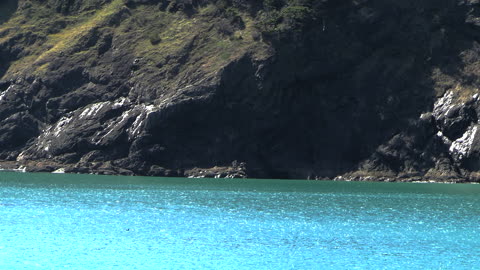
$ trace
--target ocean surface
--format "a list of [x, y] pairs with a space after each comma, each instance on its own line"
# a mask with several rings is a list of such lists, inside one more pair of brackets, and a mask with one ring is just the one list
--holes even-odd
[[0, 176], [0, 269], [480, 269], [480, 185], [333, 182], [325, 181], [247, 180], [231, 179], [185, 179], [79, 175], [29, 174], [2, 172]]

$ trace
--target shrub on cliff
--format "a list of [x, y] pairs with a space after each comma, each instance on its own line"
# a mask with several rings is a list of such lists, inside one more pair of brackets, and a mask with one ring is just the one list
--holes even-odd
[[274, 0], [265, 0], [263, 3], [263, 10], [258, 13], [257, 20], [260, 31], [266, 36], [272, 38], [280, 38], [291, 33], [300, 33], [308, 27], [316, 20], [316, 13], [310, 0], [294, 0], [290, 1]]
[[295, 30], [301, 29], [311, 22], [314, 18], [314, 14], [312, 9], [306, 6], [287, 6], [281, 10], [280, 15], [283, 19], [283, 27], [284, 27], [290, 30], [294, 29]]

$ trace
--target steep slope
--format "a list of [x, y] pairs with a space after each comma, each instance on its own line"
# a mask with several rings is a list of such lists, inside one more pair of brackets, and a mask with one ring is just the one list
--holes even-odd
[[31, 171], [53, 171], [61, 168], [68, 172], [81, 172], [181, 176], [303, 178], [329, 178], [361, 180], [395, 180], [476, 181], [480, 163], [477, 146], [478, 92], [478, 4], [474, 1], [447, 0], [441, 1], [346, 0], [300, 1], [241, 1], [93, 0], [87, 1], [22, 0], [10, 2], [0, 13], [0, 157], [3, 168], [25, 168]]

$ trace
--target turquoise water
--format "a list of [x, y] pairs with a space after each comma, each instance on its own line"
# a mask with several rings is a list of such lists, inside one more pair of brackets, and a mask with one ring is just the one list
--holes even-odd
[[0, 269], [253, 269], [480, 269], [480, 185], [404, 184], [266, 180], [182, 179], [72, 175], [0, 173]]

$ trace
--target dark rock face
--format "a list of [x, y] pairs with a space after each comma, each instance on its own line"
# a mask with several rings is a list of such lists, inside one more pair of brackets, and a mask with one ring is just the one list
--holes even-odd
[[1, 23], [9, 19], [16, 10], [18, 6], [18, 0], [5, 0], [0, 3], [0, 23]]
[[[263, 15], [259, 1], [235, 1], [229, 4], [237, 10], [237, 15], [212, 8], [209, 1], [69, 1], [47, 1], [32, 2], [33, 7], [49, 8], [61, 16], [87, 16], [86, 23], [74, 30], [51, 28], [47, 34], [36, 30], [17, 32], [7, 25], [0, 29], [0, 155], [4, 168], [23, 166], [32, 171], [50, 171], [62, 168], [67, 172], [212, 177], [325, 178], [395, 181], [478, 181], [480, 177], [480, 138], [477, 133], [480, 104], [477, 94], [479, 45], [477, 41], [479, 4], [474, 1], [392, 1], [315, 1], [316, 16], [300, 26], [277, 32], [260, 32], [248, 22]], [[72, 39], [68, 44], [59, 41], [41, 51], [41, 44], [56, 40], [57, 36]], [[296, 21], [287, 16], [283, 22], [296, 26]], [[34, 60], [30, 65], [21, 64], [27, 56]], [[24, 2], [23, 10], [30, 10]]]
[[457, 105], [453, 103], [453, 92], [448, 92], [435, 103], [433, 113], [422, 114], [419, 120], [405, 131], [398, 134], [377, 149], [373, 155], [360, 164], [358, 171], [343, 176], [355, 179], [361, 179], [403, 180], [408, 181], [423, 180], [457, 182], [470, 181], [477, 181], [476, 174], [479, 159], [478, 152], [478, 123], [475, 105], [478, 101], [477, 94], [463, 104]]

